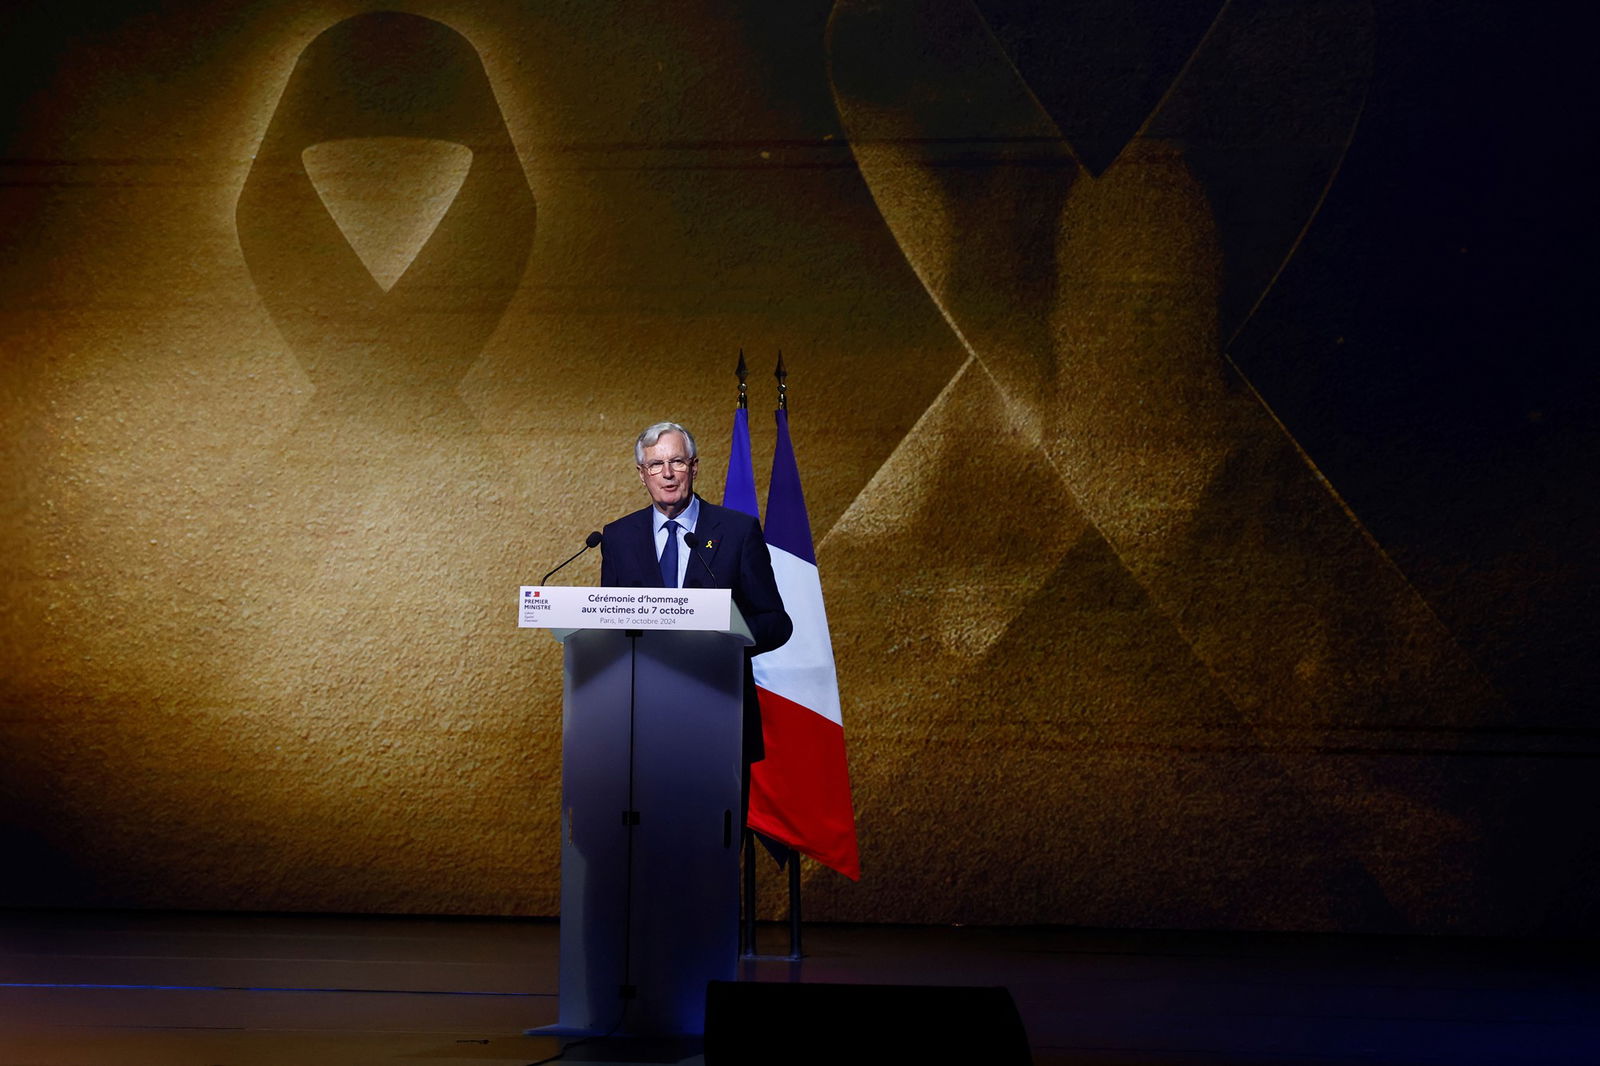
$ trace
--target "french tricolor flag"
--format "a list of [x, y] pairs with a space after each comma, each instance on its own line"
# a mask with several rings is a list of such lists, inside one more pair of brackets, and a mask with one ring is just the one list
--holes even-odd
[[761, 707], [766, 757], [752, 766], [748, 824], [754, 830], [820, 862], [854, 880], [860, 880], [860, 866], [834, 658], [809, 521], [785, 409], [776, 410], [776, 441], [764, 526], [779, 590], [794, 624], [793, 636], [783, 647], [755, 658], [752, 663]]

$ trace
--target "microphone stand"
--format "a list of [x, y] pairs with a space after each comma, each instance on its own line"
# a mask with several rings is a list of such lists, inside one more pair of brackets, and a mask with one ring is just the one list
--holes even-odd
[[600, 544], [604, 538], [600, 532], [596, 531], [590, 533], [586, 539], [585, 545], [574, 554], [544, 575], [539, 584], [544, 585], [550, 577], [590, 549]]

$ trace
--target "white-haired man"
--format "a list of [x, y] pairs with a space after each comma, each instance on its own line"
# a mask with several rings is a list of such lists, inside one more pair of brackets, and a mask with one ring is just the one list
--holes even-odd
[[603, 531], [601, 582], [606, 586], [728, 588], [757, 643], [746, 650], [744, 743], [747, 761], [759, 759], [763, 751], [758, 704], [749, 659], [788, 641], [793, 628], [777, 587], [767, 546], [757, 521], [749, 515], [708, 503], [693, 492], [698, 460], [693, 434], [677, 423], [663, 422], [648, 426], [636, 439], [634, 453], [639, 476], [650, 498], [650, 505], [608, 524]]

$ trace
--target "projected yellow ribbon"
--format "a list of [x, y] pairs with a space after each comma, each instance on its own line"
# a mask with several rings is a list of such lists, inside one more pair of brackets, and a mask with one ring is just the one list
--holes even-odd
[[[1017, 670], [988, 652], [1032, 615], [1059, 611], [1059, 570], [1075, 549], [1103, 540], [1226, 698], [1242, 725], [1273, 746], [1324, 745], [1351, 730], [1428, 727], [1446, 731], [1497, 714], [1498, 700], [1459, 647], [1222, 353], [1299, 239], [1337, 168], [1359, 111], [1368, 61], [1370, 13], [1362, 3], [1334, 3], [1285, 13], [1269, 3], [1229, 3], [1155, 111], [1102, 174], [1087, 170], [975, 5], [924, 0], [886, 4], [840, 0], [829, 30], [835, 102], [863, 175], [891, 232], [971, 359], [923, 418], [923, 425], [960, 425], [959, 432], [911, 433], [830, 533], [832, 575], [885, 565], [890, 544], [929, 544], [951, 516], [948, 472], [1017, 537], [976, 541], [938, 563], [902, 558], [920, 603], [891, 604], [878, 626], [884, 656], [929, 622], [962, 669]], [[1386, 826], [1431, 822], [1437, 848], [1461, 845], [1442, 806], [1368, 781], [1363, 795], [1342, 797], [1339, 782], [1303, 779], [1301, 784], [1336, 805], [1381, 802], [1404, 810]], [[953, 611], [946, 631], [927, 603], [978, 600], [983, 616]], [[898, 672], [876, 672], [882, 697], [916, 683]], [[1389, 850], [1380, 838], [1354, 845], [1369, 857]]]
[[[430, 393], [437, 403], [454, 402], [450, 392], [495, 329], [522, 275], [533, 242], [535, 202], [479, 57], [467, 39], [441, 23], [414, 15], [382, 12], [355, 16], [330, 27], [308, 45], [296, 64], [239, 196], [236, 218], [241, 248], [262, 300], [318, 388], [320, 403], [341, 403], [365, 412], [384, 408], [384, 393]], [[332, 143], [378, 138], [445, 142], [471, 150], [470, 168], [446, 211], [400, 277], [387, 286], [373, 276], [314, 186], [306, 164], [307, 151]]]

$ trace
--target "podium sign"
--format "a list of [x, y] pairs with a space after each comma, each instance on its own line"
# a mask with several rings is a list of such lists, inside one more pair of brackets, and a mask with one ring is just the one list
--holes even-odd
[[518, 627], [566, 630], [593, 629], [636, 629], [694, 631], [726, 631], [730, 629], [731, 592], [726, 589], [520, 586]]

